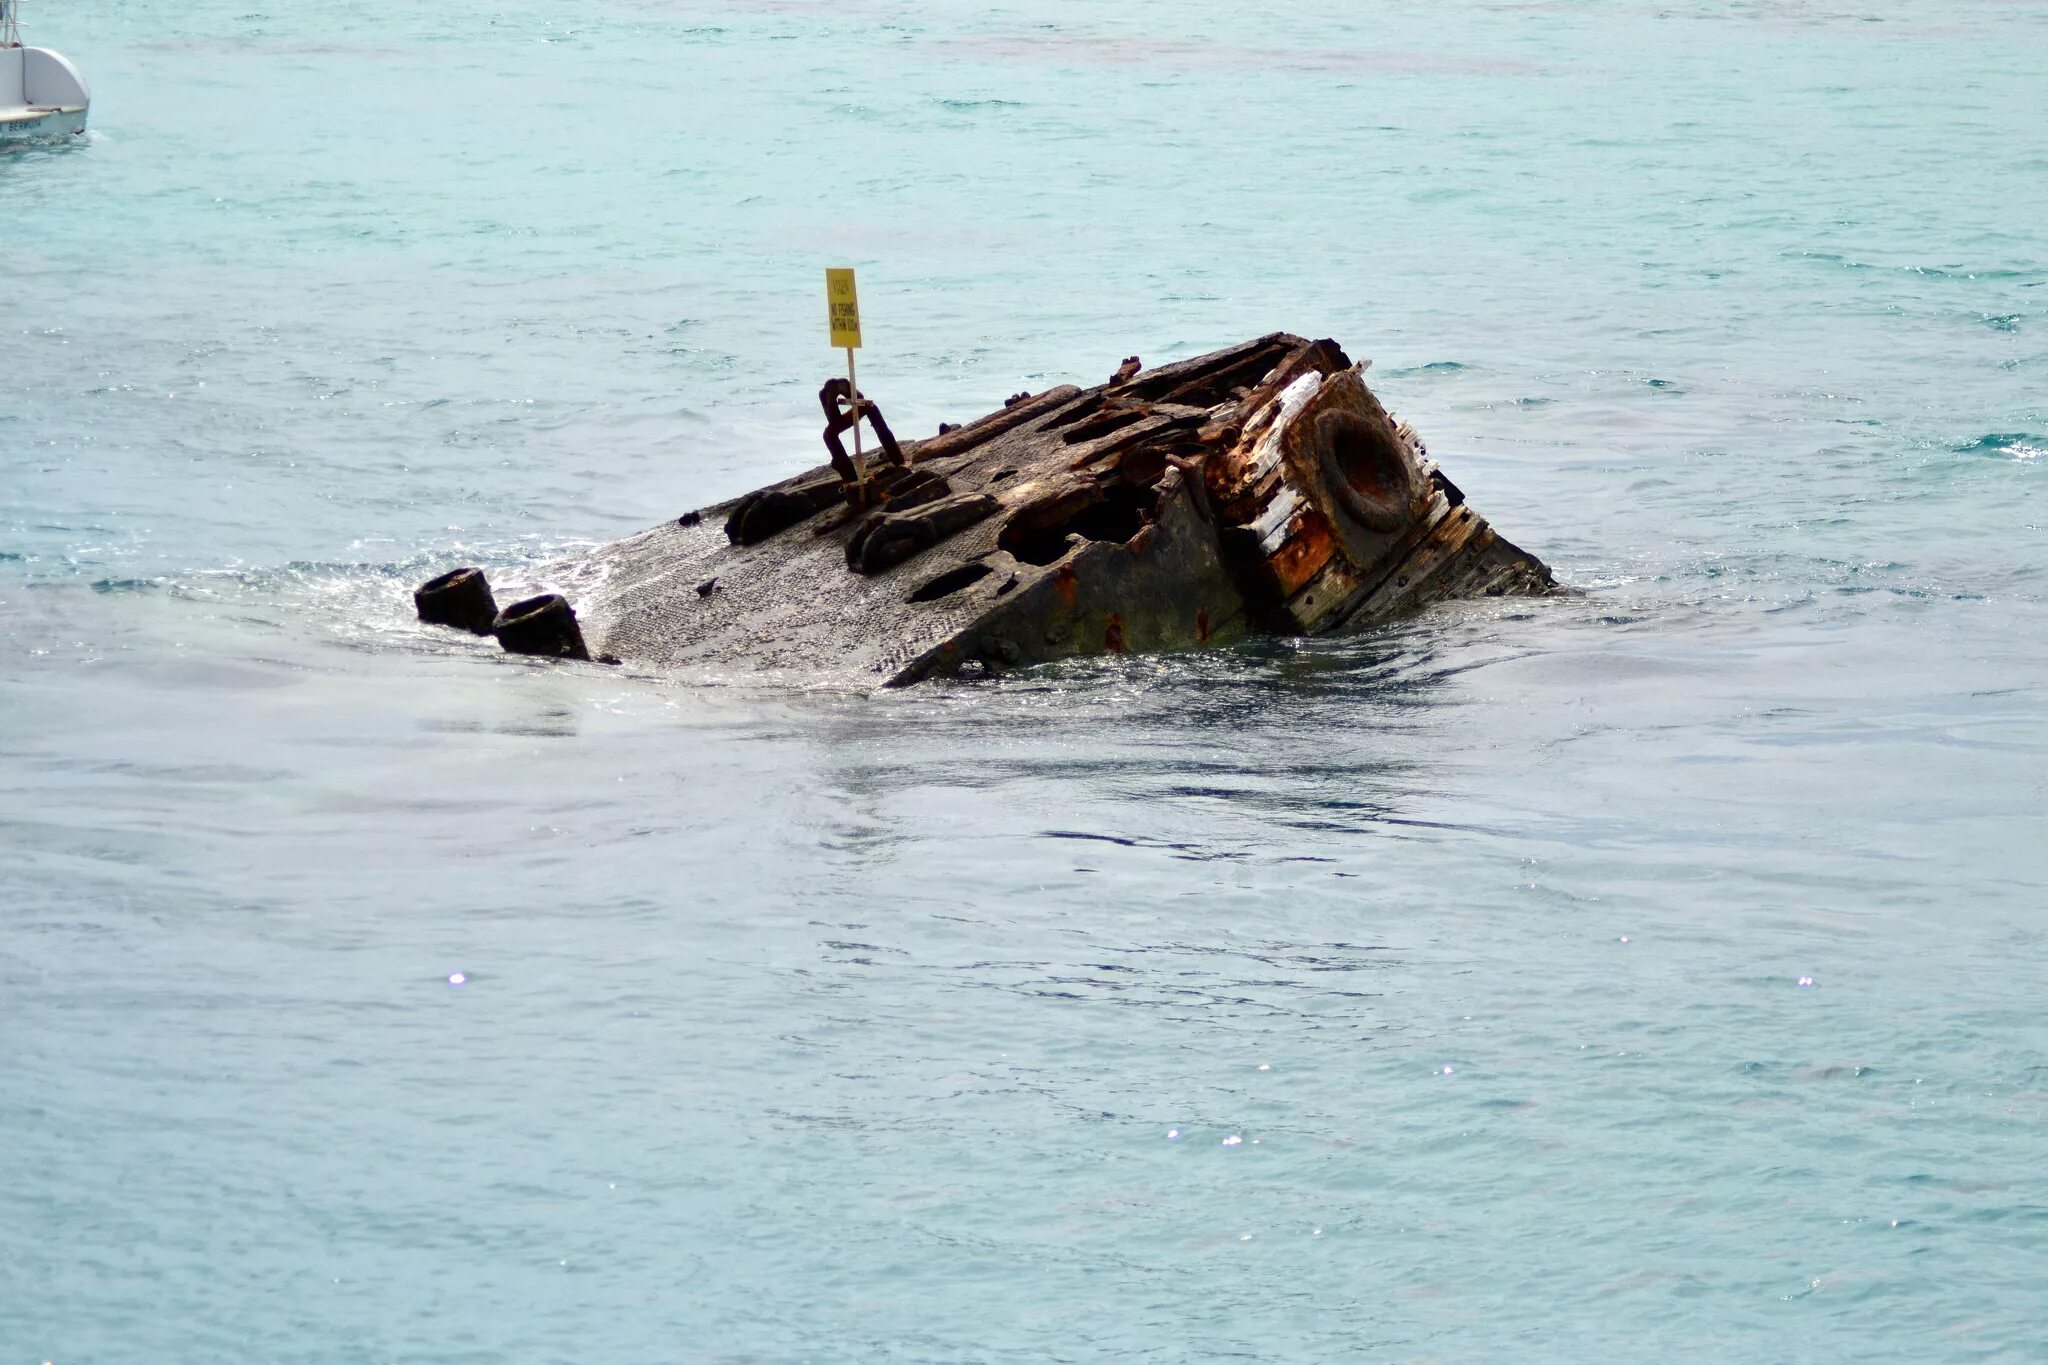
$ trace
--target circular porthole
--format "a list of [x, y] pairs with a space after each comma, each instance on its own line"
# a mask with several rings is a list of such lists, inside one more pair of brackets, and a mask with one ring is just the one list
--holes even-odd
[[1350, 412], [1338, 410], [1322, 413], [1316, 421], [1317, 446], [1329, 486], [1346, 511], [1363, 526], [1382, 533], [1398, 531], [1411, 521], [1416, 493], [1414, 469], [1395, 434]]

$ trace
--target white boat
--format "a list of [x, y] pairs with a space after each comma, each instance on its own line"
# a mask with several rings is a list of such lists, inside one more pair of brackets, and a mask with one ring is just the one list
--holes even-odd
[[89, 87], [73, 65], [57, 52], [22, 44], [17, 17], [18, 0], [0, 0], [0, 144], [21, 141], [48, 141], [68, 138], [84, 132], [90, 103]]

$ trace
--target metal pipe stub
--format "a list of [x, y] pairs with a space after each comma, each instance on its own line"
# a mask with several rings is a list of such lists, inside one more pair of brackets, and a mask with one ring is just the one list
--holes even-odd
[[1314, 425], [1314, 446], [1330, 488], [1346, 512], [1367, 529], [1387, 535], [1411, 525], [1420, 510], [1417, 505], [1422, 486], [1404, 443], [1386, 418], [1374, 423], [1350, 410], [1334, 409], [1319, 414]]
[[479, 635], [492, 635], [498, 611], [492, 592], [481, 568], [463, 567], [429, 580], [414, 590], [417, 618], [424, 623], [450, 626]]
[[559, 594], [544, 594], [514, 603], [496, 616], [492, 627], [503, 649], [510, 653], [587, 661], [590, 657], [574, 612], [567, 600]]

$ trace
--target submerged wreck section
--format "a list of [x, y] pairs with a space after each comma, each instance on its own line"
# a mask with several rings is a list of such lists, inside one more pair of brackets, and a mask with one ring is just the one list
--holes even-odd
[[[854, 675], [900, 685], [938, 675], [983, 674], [1077, 654], [1190, 648], [1257, 633], [1316, 634], [1356, 629], [1446, 597], [1557, 592], [1547, 567], [1497, 534], [1437, 467], [1413, 430], [1387, 413], [1338, 344], [1279, 333], [1151, 371], [1128, 359], [1107, 385], [1021, 394], [982, 419], [900, 446], [873, 403], [836, 380], [821, 393], [831, 463], [556, 565], [542, 575], [571, 601], [592, 653], [639, 666], [712, 672], [764, 669]], [[884, 448], [873, 468], [855, 469], [838, 436], [867, 419]]]

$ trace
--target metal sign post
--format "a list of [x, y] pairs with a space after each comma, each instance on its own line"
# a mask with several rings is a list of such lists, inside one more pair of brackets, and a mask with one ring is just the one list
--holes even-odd
[[862, 346], [859, 311], [853, 268], [827, 268], [826, 272], [831, 346], [845, 349], [852, 408], [854, 447], [853, 457], [857, 481], [865, 484], [865, 472], [862, 468], [861, 401], [857, 383], [854, 351]]

